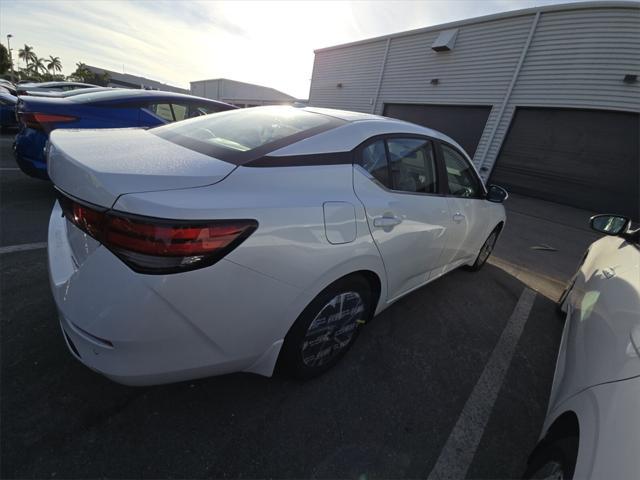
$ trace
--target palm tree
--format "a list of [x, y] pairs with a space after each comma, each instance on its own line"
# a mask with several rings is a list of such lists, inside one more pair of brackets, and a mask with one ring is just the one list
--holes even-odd
[[49, 60], [47, 62], [46, 66], [47, 70], [48, 70], [53, 73], [62, 71], [62, 65], [59, 57], [57, 57], [49, 56]]
[[46, 74], [47, 68], [45, 65], [45, 59], [36, 57], [32, 60], [31, 67], [32, 71], [35, 75], [41, 72]]
[[31, 63], [38, 58], [35, 54], [33, 47], [29, 46], [30, 45], [25, 44], [23, 49], [19, 49], [18, 55], [20, 59], [22, 59], [25, 63], [26, 67], [28, 68], [30, 63]]

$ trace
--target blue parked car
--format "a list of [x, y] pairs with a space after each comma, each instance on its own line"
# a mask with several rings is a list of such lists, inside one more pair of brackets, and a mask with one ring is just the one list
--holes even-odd
[[14, 143], [14, 151], [18, 165], [25, 174], [38, 178], [48, 179], [45, 151], [49, 133], [56, 128], [79, 129], [142, 127], [151, 127], [198, 116], [238, 108], [225, 103], [193, 96], [170, 92], [121, 89], [114, 89], [107, 91], [99, 91], [60, 98], [19, 96], [17, 110], [20, 128]]
[[17, 97], [11, 93], [9, 89], [0, 85], [0, 127], [3, 131], [5, 128], [16, 127], [17, 125], [16, 114], [15, 110], [17, 101]]

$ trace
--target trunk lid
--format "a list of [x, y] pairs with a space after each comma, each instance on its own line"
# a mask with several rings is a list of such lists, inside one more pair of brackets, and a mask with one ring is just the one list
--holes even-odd
[[47, 155], [49, 177], [59, 189], [81, 200], [104, 207], [111, 207], [121, 194], [190, 188], [214, 184], [222, 180], [237, 167], [233, 164], [190, 150], [165, 140], [142, 129], [117, 129], [83, 130], [59, 129], [51, 132]]

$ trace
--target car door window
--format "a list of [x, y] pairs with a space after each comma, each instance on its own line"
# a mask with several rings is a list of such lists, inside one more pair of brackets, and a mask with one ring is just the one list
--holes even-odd
[[443, 156], [447, 174], [449, 192], [451, 195], [468, 198], [479, 198], [483, 190], [480, 182], [472, 167], [466, 159], [458, 152], [452, 148], [443, 144], [442, 147]]
[[171, 105], [173, 110], [174, 118], [175, 116], [175, 121], [179, 121], [183, 120], [188, 117], [187, 116], [187, 107], [186, 105], [176, 104], [175, 103]]
[[437, 192], [437, 180], [435, 162], [432, 144], [429, 140], [414, 138], [387, 139], [392, 190], [415, 193], [428, 193], [433, 194]]
[[172, 115], [171, 105], [167, 103], [161, 103], [157, 104], [153, 104], [149, 106], [149, 110], [159, 117], [169, 122], [173, 122], [174, 120], [173, 113]]
[[385, 187], [390, 188], [389, 175], [389, 171], [386, 154], [386, 149], [384, 140], [377, 140], [364, 148], [360, 159], [360, 165], [376, 179], [380, 183]]

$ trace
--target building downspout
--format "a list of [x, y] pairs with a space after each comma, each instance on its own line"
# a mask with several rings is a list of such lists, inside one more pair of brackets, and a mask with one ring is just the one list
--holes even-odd
[[375, 95], [373, 99], [371, 113], [375, 115], [375, 110], [377, 105], [382, 82], [385, 69], [390, 46], [391, 38], [387, 38], [386, 46], [382, 64], [378, 82]]
[[514, 87], [516, 83], [521, 69], [530, 46], [541, 15], [541, 11], [538, 11], [534, 18], [525, 44], [511, 80], [501, 106], [487, 143], [487, 146], [477, 167], [480, 174], [484, 177], [483, 167], [498, 128], [501, 122]]

